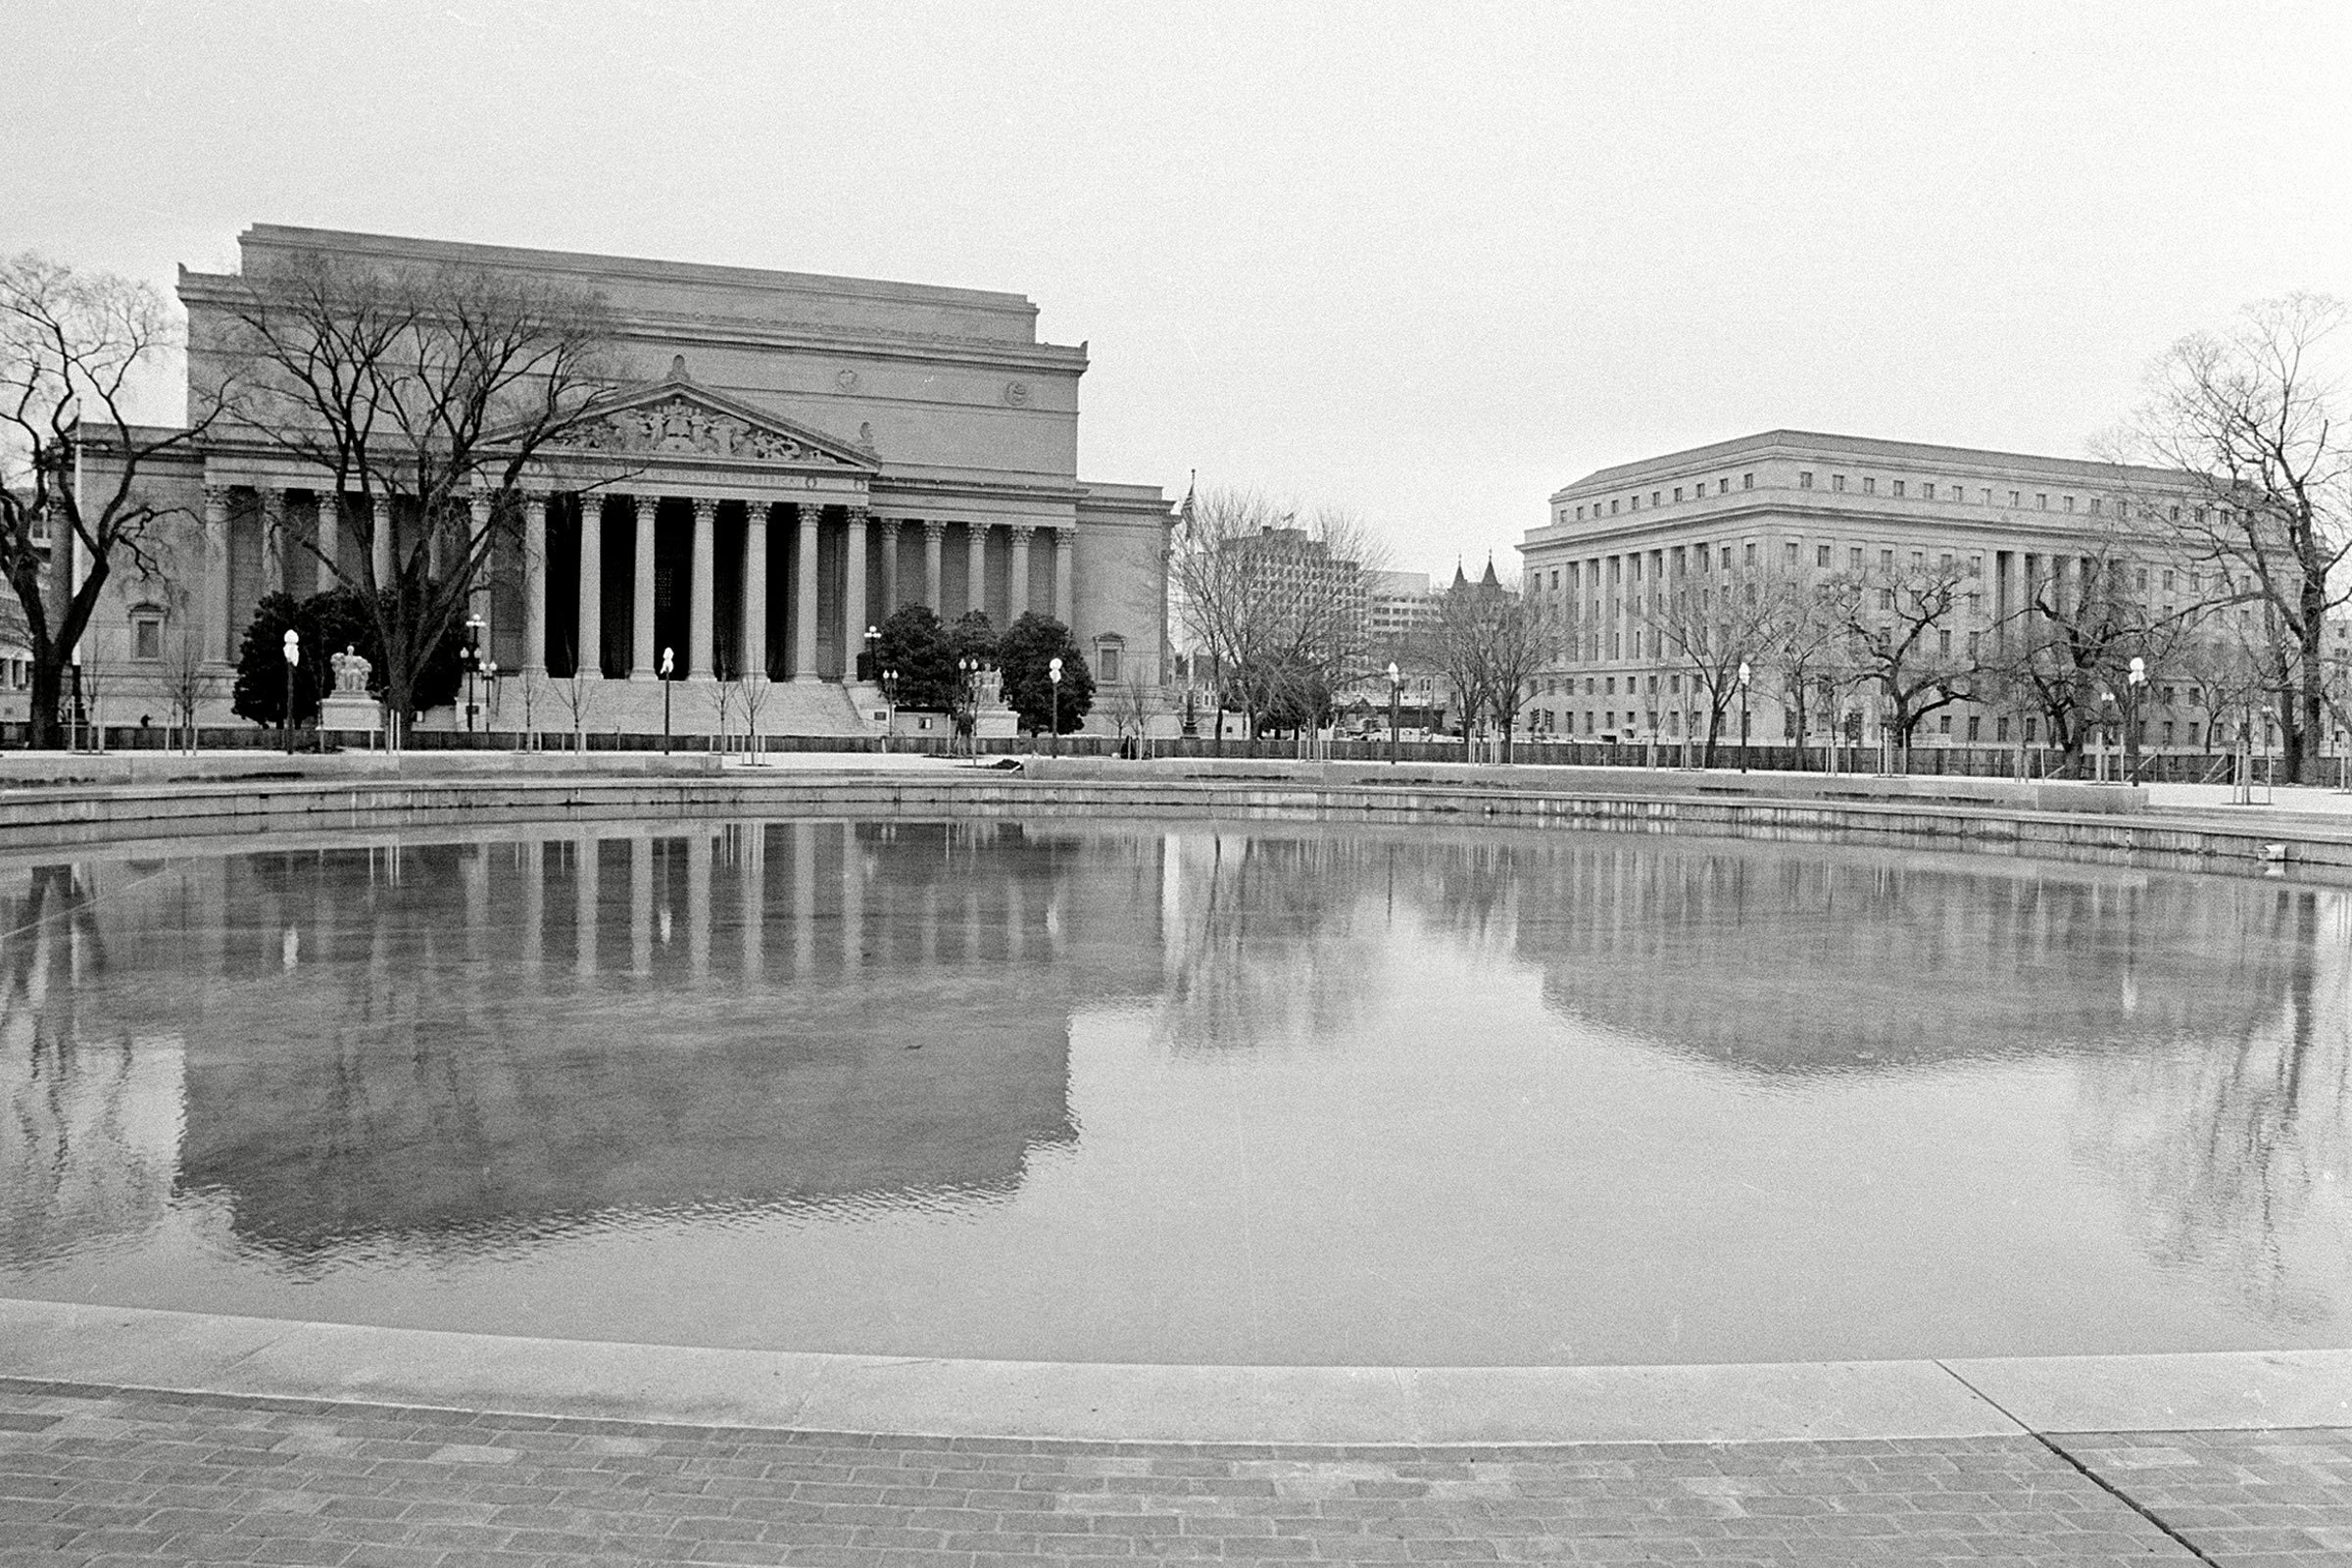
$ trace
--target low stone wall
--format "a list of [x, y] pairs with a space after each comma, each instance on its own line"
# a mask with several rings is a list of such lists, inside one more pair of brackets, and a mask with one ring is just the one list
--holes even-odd
[[2081, 812], [1956, 801], [1927, 802], [1496, 788], [1474, 781], [1320, 782], [1284, 779], [1163, 777], [1130, 771], [1107, 777], [1032, 777], [990, 771], [907, 774], [672, 770], [666, 776], [597, 774], [256, 780], [15, 790], [0, 800], [0, 853], [15, 858], [78, 846], [248, 836], [289, 841], [414, 828], [469, 830], [495, 824], [709, 815], [1089, 816], [1687, 832], [1801, 843], [1875, 844], [2130, 864], [2161, 864], [2352, 881], [2352, 838], [2312, 833], [2283, 842], [2276, 825], [2239, 827], [2102, 811]]

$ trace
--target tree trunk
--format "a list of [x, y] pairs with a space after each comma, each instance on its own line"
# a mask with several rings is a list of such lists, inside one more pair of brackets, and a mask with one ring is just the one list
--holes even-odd
[[28, 744], [34, 750], [56, 750], [64, 744], [60, 716], [63, 669], [50, 645], [36, 637], [33, 651], [28, 715]]

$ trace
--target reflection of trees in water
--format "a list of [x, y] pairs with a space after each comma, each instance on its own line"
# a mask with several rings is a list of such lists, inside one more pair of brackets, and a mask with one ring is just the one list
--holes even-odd
[[2229, 988], [2237, 1019], [2229, 1031], [2183, 1038], [2082, 1073], [2077, 1152], [2116, 1182], [2148, 1251], [2160, 1262], [2233, 1281], [2246, 1302], [2275, 1323], [2326, 1323], [2352, 1303], [2352, 960], [2346, 955], [2352, 929], [2341, 895], [2276, 886], [2246, 900], [2249, 943]]
[[180, 1051], [172, 1040], [134, 1042], [124, 1034], [85, 1040], [79, 1028], [77, 975], [103, 962], [104, 938], [87, 892], [71, 865], [30, 867], [21, 889], [0, 900], [0, 1261], [38, 1264], [79, 1246], [135, 1235], [154, 1223], [168, 1201], [176, 1151]]
[[[1178, 834], [1169, 840], [1171, 898], [1164, 937], [1168, 976], [1155, 1020], [1154, 1037], [1168, 1048], [1254, 1049], [1314, 1039], [1358, 1017], [1387, 985], [1387, 913], [1375, 899], [1398, 877], [1397, 847], [1365, 838], [1212, 830]], [[1419, 880], [1409, 858], [1400, 874], [1410, 883]]]

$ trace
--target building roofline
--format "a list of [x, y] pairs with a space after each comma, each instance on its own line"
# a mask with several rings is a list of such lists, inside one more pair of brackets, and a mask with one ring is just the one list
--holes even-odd
[[791, 293], [835, 293], [851, 297], [959, 305], [1034, 318], [1039, 308], [1025, 295], [1010, 292], [734, 266], [488, 244], [257, 222], [239, 234], [240, 252], [248, 242], [285, 248], [359, 252], [375, 256], [396, 256], [422, 262], [455, 261], [542, 271], [612, 273], [664, 281], [693, 281]]
[[2178, 480], [2186, 477], [2176, 470], [2106, 462], [1823, 432], [1780, 428], [1596, 469], [1552, 492], [1552, 504], [1583, 490], [1611, 487], [1634, 477], [1663, 476], [1675, 470], [1717, 466], [1735, 459], [1776, 452], [1800, 453], [1955, 465], [1981, 464], [2029, 465], [2087, 479], [2130, 476], [2145, 479]]

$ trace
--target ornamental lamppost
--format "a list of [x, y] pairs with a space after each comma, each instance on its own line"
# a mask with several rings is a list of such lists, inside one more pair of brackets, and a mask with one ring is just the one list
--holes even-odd
[[1391, 752], [1390, 760], [1393, 766], [1397, 763], [1399, 755], [1401, 676], [1397, 663], [1393, 661], [1388, 664], [1386, 671], [1391, 688]]
[[900, 678], [897, 669], [887, 669], [881, 673], [881, 685], [886, 698], [887, 710], [886, 727], [882, 739], [882, 750], [886, 755], [890, 749], [892, 733], [895, 728], [896, 690]]
[[668, 755], [671, 750], [671, 721], [672, 676], [674, 665], [674, 649], [665, 645], [662, 652], [659, 668], [659, 675], [662, 684], [663, 698], [663, 755]]
[[982, 663], [978, 657], [966, 655], [957, 659], [959, 705], [956, 728], [961, 728], [967, 723], [972, 727], [967, 737], [967, 754], [976, 758], [976, 729], [977, 682]]
[[1059, 656], [1050, 660], [1048, 671], [1052, 690], [1052, 757], [1058, 759], [1058, 710], [1059, 688], [1062, 680], [1063, 662]]
[[1740, 770], [1744, 773], [1748, 767], [1748, 688], [1751, 677], [1751, 666], [1743, 660], [1737, 668], [1737, 692], [1740, 709]]
[[477, 614], [470, 614], [464, 623], [466, 634], [466, 643], [463, 656], [467, 677], [466, 712], [467, 734], [473, 733], [477, 701], [476, 678], [480, 662], [480, 637], [486, 622]]
[[497, 691], [496, 682], [501, 668], [494, 659], [483, 662], [482, 727], [485, 736], [489, 733], [495, 717]]
[[293, 735], [294, 715], [294, 684], [296, 671], [300, 662], [300, 639], [298, 630], [290, 628], [283, 635], [282, 650], [285, 671], [283, 724], [286, 755], [294, 756], [295, 748]]
[[[2144, 658], [2135, 656], [2131, 659], [2127, 672], [2127, 700], [2123, 745], [2127, 753], [2136, 748], [2137, 726], [2136, 712], [2141, 691], [2148, 679]], [[2130, 781], [2127, 771], [2125, 781]]]
[[869, 623], [862, 636], [865, 653], [865, 662], [863, 678], [870, 680], [877, 678], [878, 646], [880, 635], [877, 627]]

